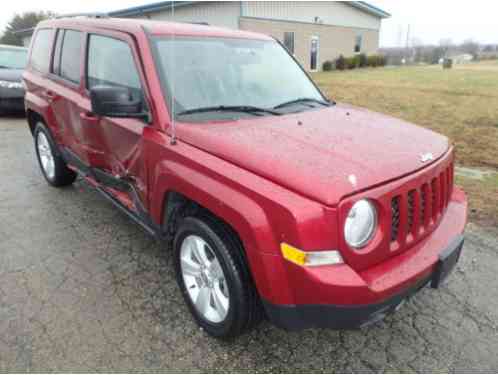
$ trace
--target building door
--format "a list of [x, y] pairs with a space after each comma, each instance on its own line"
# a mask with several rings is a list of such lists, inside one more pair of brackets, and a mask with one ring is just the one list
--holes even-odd
[[317, 36], [313, 36], [311, 37], [310, 56], [310, 70], [315, 72], [318, 68], [318, 64], [319, 44], [319, 37]]

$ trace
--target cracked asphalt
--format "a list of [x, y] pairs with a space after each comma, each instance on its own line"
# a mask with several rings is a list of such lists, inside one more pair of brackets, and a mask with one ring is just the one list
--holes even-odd
[[265, 322], [253, 331], [231, 342], [221, 342], [209, 337], [193, 323], [175, 282], [172, 262], [169, 253], [106, 201], [79, 180], [73, 187], [60, 190], [49, 187], [43, 179], [36, 163], [33, 144], [24, 118], [4, 118], [0, 122], [0, 372], [102, 371], [111, 372], [153, 371], [264, 372], [498, 372], [498, 236], [472, 225], [468, 227], [466, 244], [460, 264], [441, 290], [424, 289], [396, 314], [373, 326], [355, 331], [310, 330], [299, 332], [285, 332]]

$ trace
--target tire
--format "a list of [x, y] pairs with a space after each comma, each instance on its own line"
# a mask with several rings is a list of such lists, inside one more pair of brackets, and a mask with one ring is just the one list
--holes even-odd
[[39, 165], [42, 173], [47, 182], [54, 187], [62, 187], [70, 185], [74, 182], [77, 177], [77, 173], [68, 168], [60, 153], [56, 144], [46, 126], [41, 122], [37, 122], [34, 133], [35, 149]]
[[[195, 217], [187, 217], [181, 222], [175, 236], [173, 245], [175, 269], [177, 281], [183, 296], [196, 322], [209, 334], [215, 337], [225, 339], [237, 336], [256, 325], [262, 318], [262, 308], [247, 265], [245, 261], [242, 246], [239, 240], [227, 226], [208, 215]], [[196, 301], [199, 302], [201, 294], [197, 281], [193, 281], [193, 276], [185, 276], [185, 256], [189, 252], [185, 250], [193, 240], [198, 238], [204, 241], [206, 255], [210, 252], [216, 257], [223, 273], [223, 278], [219, 277], [211, 285], [207, 308], [201, 312], [191, 293], [195, 294], [195, 290], [199, 290]], [[217, 297], [220, 291], [228, 298], [228, 305], [225, 316], [221, 314], [215, 315], [213, 311], [218, 311], [217, 306], [223, 305], [223, 298]], [[213, 257], [209, 269], [213, 269], [216, 263]], [[198, 277], [202, 285], [202, 278], [200, 271]], [[195, 263], [195, 259], [188, 259]], [[205, 280], [210, 278], [204, 276]]]

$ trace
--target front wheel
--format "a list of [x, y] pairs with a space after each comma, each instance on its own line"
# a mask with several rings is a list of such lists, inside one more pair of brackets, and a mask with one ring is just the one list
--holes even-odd
[[228, 231], [225, 225], [209, 217], [200, 218], [188, 217], [181, 224], [174, 239], [175, 264], [177, 280], [185, 300], [196, 321], [206, 332], [215, 337], [226, 338], [238, 335], [258, 322], [261, 317], [259, 300], [242, 253], [242, 248], [233, 234]]
[[63, 159], [57, 151], [57, 146], [50, 133], [44, 124], [40, 122], [36, 125], [34, 133], [35, 143], [35, 148], [40, 168], [45, 178], [50, 185], [57, 187], [67, 186], [73, 183], [78, 175], [75, 172], [69, 169]]

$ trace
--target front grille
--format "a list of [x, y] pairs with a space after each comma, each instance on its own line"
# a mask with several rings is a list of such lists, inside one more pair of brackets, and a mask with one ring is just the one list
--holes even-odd
[[391, 200], [391, 242], [406, 243], [409, 236], [411, 240], [417, 237], [423, 232], [435, 225], [446, 209], [452, 192], [453, 178], [453, 165], [451, 164], [445, 170], [435, 177], [416, 188], [395, 196]]
[[420, 190], [420, 221], [424, 223], [426, 210], [427, 194], [427, 186], [425, 183]]
[[397, 239], [400, 223], [400, 212], [399, 201], [399, 197], [396, 197], [392, 199], [391, 204], [392, 215], [391, 236], [391, 241], [395, 241]]
[[438, 202], [437, 199], [438, 187], [437, 180], [435, 177], [431, 182], [431, 211], [434, 218], [437, 217], [438, 211], [437, 206]]
[[408, 232], [411, 232], [413, 228], [414, 223], [415, 197], [416, 192], [415, 190], [411, 190], [408, 194]]

